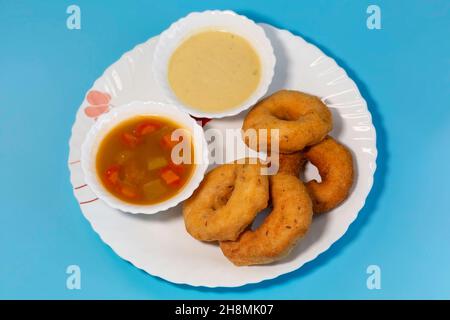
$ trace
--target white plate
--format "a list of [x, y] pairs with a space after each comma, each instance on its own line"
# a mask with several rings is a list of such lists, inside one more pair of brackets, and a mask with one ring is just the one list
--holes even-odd
[[[149, 273], [171, 282], [196, 286], [217, 287], [234, 287], [270, 279], [295, 270], [325, 251], [344, 234], [364, 204], [373, 182], [373, 175], [376, 168], [376, 135], [366, 103], [355, 84], [339, 66], [316, 47], [287, 31], [278, 29], [266, 24], [261, 24], [273, 45], [277, 61], [273, 83], [269, 89], [269, 94], [283, 88], [300, 90], [319, 96], [332, 109], [335, 125], [332, 135], [344, 143], [352, 150], [356, 165], [356, 180], [350, 196], [344, 203], [330, 213], [316, 217], [307, 235], [287, 258], [277, 263], [263, 266], [235, 267], [223, 255], [217, 245], [202, 243], [189, 236], [184, 227], [180, 206], [171, 209], [168, 213], [149, 216], [126, 214], [109, 207], [95, 196], [85, 183], [79, 162], [81, 145], [94, 120], [85, 115], [84, 110], [88, 105], [87, 100], [80, 106], [72, 130], [70, 145], [69, 165], [74, 193], [85, 216], [102, 239], [107, 244], [121, 257]], [[155, 36], [125, 54], [105, 71], [91, 89], [109, 93], [111, 97], [110, 107], [127, 103], [133, 100], [151, 100], [165, 102], [164, 97], [149, 72], [156, 40]], [[243, 114], [231, 118], [211, 120], [206, 126], [221, 130], [241, 127]], [[313, 177], [318, 173], [310, 167], [306, 176]]]

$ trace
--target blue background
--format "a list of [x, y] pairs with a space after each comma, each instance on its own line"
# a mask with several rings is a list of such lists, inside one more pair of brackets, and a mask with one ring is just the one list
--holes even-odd
[[[370, 298], [450, 298], [450, 164], [450, 42], [450, 5], [448, 0], [420, 1], [345, 0], [323, 1], [261, 1], [123, 1], [0, 1], [0, 298], [142, 298], [146, 299], [203, 298], [221, 299], [230, 298], [291, 298], [295, 299], [318, 298]], [[356, 82], [367, 101], [377, 130], [379, 155], [375, 183], [364, 209], [345, 235], [325, 253], [299, 270], [270, 281], [233, 289], [210, 289], [176, 285], [148, 275], [119, 258], [98, 237], [84, 218], [72, 193], [67, 165], [70, 131], [77, 109], [94, 80], [123, 53], [167, 28], [171, 22], [193, 11], [213, 8], [232, 9], [257, 21], [288, 29], [312, 42], [338, 61]], [[366, 286], [366, 267], [371, 264], [380, 265], [382, 272], [382, 290], [368, 290]], [[82, 290], [66, 290], [66, 266], [78, 264], [82, 271]], [[366, 29], [366, 10], [369, 4], [378, 4], [382, 12], [382, 30]], [[66, 8], [73, 3], [81, 7], [82, 30], [66, 29]]]

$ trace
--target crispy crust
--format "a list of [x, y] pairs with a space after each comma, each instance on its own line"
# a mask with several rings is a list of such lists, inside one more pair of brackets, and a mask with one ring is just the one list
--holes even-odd
[[226, 241], [220, 242], [220, 246], [224, 255], [233, 263], [238, 266], [261, 264], [266, 264], [280, 259], [287, 255], [296, 244], [306, 233], [312, 221], [312, 203], [304, 184], [299, 180], [295, 171], [290, 173], [289, 168], [294, 168], [292, 164], [299, 164], [301, 157], [296, 156], [284, 158], [280, 163], [280, 170], [278, 174], [270, 177], [271, 196], [273, 205], [273, 210], [256, 230], [247, 230], [235, 241]]
[[[253, 149], [262, 150], [265, 143], [270, 151], [272, 142], [270, 134], [260, 134], [259, 129], [279, 129], [279, 151], [282, 153], [290, 153], [301, 150], [308, 146], [313, 145], [321, 141], [332, 129], [332, 117], [331, 113], [325, 104], [317, 97], [301, 92], [289, 90], [282, 90], [277, 92], [257, 103], [244, 119], [243, 128], [244, 132], [249, 129], [256, 129], [257, 143], [258, 147]], [[252, 148], [254, 143], [248, 136], [244, 136], [244, 142]]]
[[323, 141], [318, 144], [308, 148], [303, 153], [306, 159], [316, 166], [321, 177], [321, 183], [314, 180], [307, 182], [306, 186], [313, 202], [314, 213], [321, 213], [329, 211], [337, 206], [348, 197], [354, 179], [353, 175], [353, 161], [351, 153], [345, 146], [328, 136]]
[[278, 173], [287, 173], [295, 176], [298, 177], [303, 169], [306, 163], [306, 159], [301, 152], [294, 152], [296, 153], [286, 154], [279, 154], [279, 168]]
[[269, 196], [269, 186], [268, 177], [261, 175], [262, 164], [254, 159], [254, 163], [249, 161], [244, 164], [232, 163], [219, 166], [207, 174], [199, 187], [189, 199], [184, 202], [183, 213], [186, 229], [191, 236], [201, 241], [230, 240], [235, 240], [239, 235], [254, 219], [258, 212], [267, 207]]

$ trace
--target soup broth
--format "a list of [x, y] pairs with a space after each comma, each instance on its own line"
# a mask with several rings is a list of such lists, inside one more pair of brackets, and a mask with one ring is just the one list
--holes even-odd
[[[119, 124], [108, 133], [100, 144], [96, 158], [96, 165], [97, 173], [105, 188], [115, 196], [123, 201], [134, 204], [155, 204], [166, 200], [177, 194], [188, 181], [194, 168], [193, 159], [193, 150], [191, 142], [184, 141], [184, 145], [188, 145], [188, 160], [178, 164], [173, 160], [172, 151], [177, 144], [182, 143], [183, 137], [178, 141], [172, 141], [172, 133], [182, 127], [167, 119], [156, 117], [140, 116], [125, 121]], [[182, 148], [181, 154], [187, 150]]]

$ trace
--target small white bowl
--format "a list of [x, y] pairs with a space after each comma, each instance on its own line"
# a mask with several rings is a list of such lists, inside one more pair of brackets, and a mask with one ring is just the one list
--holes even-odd
[[[156, 81], [163, 91], [167, 99], [195, 117], [218, 118], [235, 115], [255, 104], [267, 91], [273, 77], [276, 60], [270, 40], [266, 36], [264, 30], [253, 21], [244, 16], [239, 15], [232, 11], [225, 11], [213, 10], [215, 11], [193, 12], [177, 21], [161, 34], [155, 49], [152, 67], [153, 75]], [[260, 59], [262, 69], [260, 82], [257, 88], [249, 98], [239, 106], [223, 112], [205, 112], [184, 104], [177, 98], [170, 85], [168, 79], [168, 64], [173, 53], [184, 40], [197, 33], [206, 29], [219, 30], [233, 33], [241, 36], [247, 40], [251, 44], [258, 54]]]
[[[98, 118], [96, 122], [89, 131], [81, 147], [81, 164], [86, 183], [90, 187], [97, 197], [105, 201], [109, 206], [125, 212], [136, 214], [140, 213], [145, 214], [152, 214], [163, 211], [175, 206], [192, 195], [195, 190], [203, 179], [208, 165], [208, 151], [207, 144], [202, 127], [191, 117], [174, 106], [166, 104], [154, 102], [141, 102], [137, 101], [129, 104], [111, 109], [108, 113], [104, 114]], [[97, 173], [96, 166], [96, 158], [98, 149], [101, 142], [108, 133], [118, 124], [128, 119], [141, 115], [146, 116], [159, 116], [173, 121], [191, 133], [192, 137], [192, 143], [194, 150], [194, 158], [195, 168], [189, 180], [176, 195], [165, 201], [159, 203], [148, 205], [131, 204], [121, 200], [110, 193], [103, 185]]]

